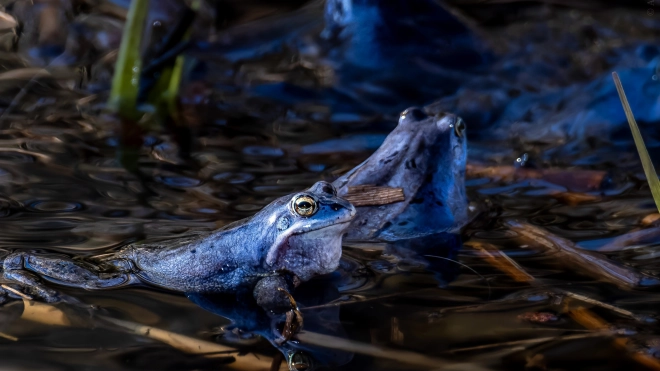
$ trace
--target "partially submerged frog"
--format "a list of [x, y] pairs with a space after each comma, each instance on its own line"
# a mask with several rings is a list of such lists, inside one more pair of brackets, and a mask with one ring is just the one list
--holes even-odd
[[[101, 289], [142, 282], [172, 290], [189, 293], [230, 293], [246, 287], [271, 289], [283, 286], [288, 289], [315, 276], [330, 273], [336, 269], [340, 261], [342, 236], [357, 212], [347, 200], [337, 197], [335, 188], [328, 182], [318, 182], [305, 191], [277, 199], [253, 216], [233, 223], [202, 238], [187, 238], [170, 243], [136, 245], [128, 247], [109, 257], [93, 260], [96, 264], [87, 264], [64, 257], [45, 256], [29, 253], [12, 253], [4, 259], [2, 276], [12, 290], [24, 291], [46, 301], [58, 301], [58, 293], [43, 285], [32, 272], [46, 279], [63, 285], [91, 289]], [[257, 302], [268, 301], [268, 293], [254, 292]]]
[[375, 240], [390, 241], [414, 238], [445, 232], [455, 232], [468, 222], [468, 202], [465, 190], [465, 174], [467, 147], [465, 132], [466, 126], [461, 118], [444, 112], [430, 117], [418, 108], [411, 108], [401, 113], [398, 125], [388, 136], [378, 150], [364, 162], [338, 179], [333, 183], [342, 198], [353, 190], [366, 185], [382, 187], [403, 188], [403, 200], [383, 205], [357, 206], [357, 217], [353, 220], [346, 236], [347, 240], [371, 241]]

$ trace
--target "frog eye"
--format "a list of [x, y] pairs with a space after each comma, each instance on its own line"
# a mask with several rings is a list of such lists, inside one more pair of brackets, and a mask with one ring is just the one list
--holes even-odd
[[464, 134], [466, 129], [466, 125], [462, 119], [460, 118], [458, 118], [456, 124], [455, 122], [454, 128], [455, 134], [459, 137], [463, 137]]
[[292, 203], [293, 209], [297, 214], [301, 216], [306, 217], [310, 216], [316, 213], [317, 209], [317, 204], [315, 200], [311, 197], [305, 195], [301, 195], [294, 198]]

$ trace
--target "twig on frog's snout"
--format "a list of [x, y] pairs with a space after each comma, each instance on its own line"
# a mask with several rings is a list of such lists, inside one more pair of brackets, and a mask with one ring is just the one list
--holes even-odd
[[348, 187], [348, 193], [342, 197], [357, 207], [364, 206], [377, 206], [390, 204], [404, 201], [405, 199], [403, 188], [385, 187], [369, 185], [359, 185], [361, 186]]

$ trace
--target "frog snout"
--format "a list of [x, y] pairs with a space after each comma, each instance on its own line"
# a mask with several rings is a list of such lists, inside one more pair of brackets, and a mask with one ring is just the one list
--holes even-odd
[[343, 199], [337, 199], [336, 201], [331, 204], [330, 205], [330, 209], [336, 212], [340, 212], [343, 210], [348, 213], [349, 218], [352, 219], [356, 214], [356, 208], [349, 202]]
[[403, 124], [407, 122], [416, 122], [421, 121], [429, 117], [423, 110], [416, 107], [410, 107], [401, 113], [399, 120], [399, 124]]

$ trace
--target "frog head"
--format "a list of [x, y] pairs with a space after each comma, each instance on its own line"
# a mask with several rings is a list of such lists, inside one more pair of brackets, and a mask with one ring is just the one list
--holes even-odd
[[317, 275], [330, 273], [337, 268], [341, 257], [341, 247], [342, 237], [356, 213], [355, 208], [347, 201], [338, 197], [335, 188], [329, 183], [321, 181], [304, 191], [283, 197], [273, 202], [260, 213], [265, 221], [263, 228], [269, 229], [275, 236], [272, 243], [266, 250], [264, 263], [269, 270], [276, 271], [286, 271], [294, 274], [303, 281], [307, 280]]
[[467, 222], [467, 197], [465, 191], [465, 172], [467, 149], [465, 133], [465, 124], [461, 118], [449, 113], [429, 115], [419, 109], [411, 108], [401, 113], [397, 127], [388, 136], [378, 150], [364, 162], [334, 182], [340, 196], [348, 195], [351, 187], [367, 185], [403, 189], [404, 200], [388, 204], [357, 207], [357, 215], [348, 231], [347, 240], [373, 240], [390, 241], [420, 237], [441, 232], [455, 232]]

